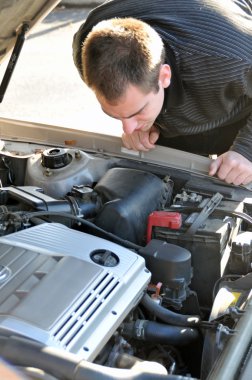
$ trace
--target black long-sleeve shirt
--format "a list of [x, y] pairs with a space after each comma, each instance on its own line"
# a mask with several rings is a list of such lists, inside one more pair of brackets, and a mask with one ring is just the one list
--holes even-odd
[[171, 66], [172, 77], [171, 84], [167, 90], [162, 111], [156, 121], [163, 135], [169, 137], [198, 134], [217, 127], [226, 126], [225, 130], [228, 134], [228, 126], [241, 119], [241, 128], [231, 148], [245, 157], [252, 161], [252, 0], [145, 0], [141, 2], [133, 0], [111, 0], [94, 9], [74, 37], [73, 52], [75, 62], [81, 73], [81, 43], [95, 24], [102, 20], [115, 17], [135, 17], [148, 23], [159, 33], [165, 45], [167, 54], [167, 61]]

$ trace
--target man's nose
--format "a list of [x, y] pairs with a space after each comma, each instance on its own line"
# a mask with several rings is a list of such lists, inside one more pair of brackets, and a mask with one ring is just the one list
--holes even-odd
[[136, 119], [132, 117], [133, 118], [125, 119], [121, 120], [122, 124], [122, 127], [125, 134], [132, 134], [137, 127], [138, 125], [138, 123]]

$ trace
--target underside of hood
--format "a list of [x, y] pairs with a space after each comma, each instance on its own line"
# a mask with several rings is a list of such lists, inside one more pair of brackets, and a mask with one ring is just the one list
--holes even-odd
[[49, 12], [61, 1], [59, 0], [0, 0], [0, 64], [2, 62], [8, 53], [14, 46], [16, 42], [17, 36], [25, 26], [26, 31], [25, 35], [29, 34], [34, 25], [41, 21], [42, 19], [46, 17]]

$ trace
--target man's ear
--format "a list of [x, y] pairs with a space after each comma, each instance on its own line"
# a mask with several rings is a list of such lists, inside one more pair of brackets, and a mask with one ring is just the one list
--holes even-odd
[[164, 64], [162, 65], [161, 65], [159, 77], [159, 81], [163, 88], [165, 88], [169, 87], [171, 80], [171, 69], [169, 65], [168, 64]]

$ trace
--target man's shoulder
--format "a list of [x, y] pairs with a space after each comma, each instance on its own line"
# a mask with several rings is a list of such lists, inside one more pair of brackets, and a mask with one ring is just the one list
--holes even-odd
[[145, 0], [144, 3], [134, 0], [111, 0], [104, 3], [91, 11], [86, 20], [81, 26], [74, 37], [73, 46], [73, 53], [75, 61], [81, 63], [80, 54], [81, 46], [87, 35], [96, 24], [103, 20], [116, 17], [134, 17], [146, 22], [156, 29], [163, 39], [172, 46], [176, 46], [178, 50], [190, 52], [198, 51], [202, 54], [217, 55], [225, 55], [239, 59], [245, 59], [249, 56], [252, 56], [252, 17], [246, 13], [238, 6], [234, 0], [221, 1], [217, 0]]

